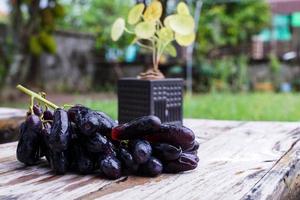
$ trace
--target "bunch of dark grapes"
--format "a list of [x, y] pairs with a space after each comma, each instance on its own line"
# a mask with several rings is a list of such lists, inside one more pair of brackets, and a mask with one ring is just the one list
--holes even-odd
[[76, 105], [67, 110], [59, 108], [55, 109], [54, 112], [49, 109], [43, 110], [39, 105], [33, 105], [31, 110], [28, 114], [26, 120], [20, 125], [20, 137], [17, 149], [17, 159], [21, 162], [27, 165], [34, 165], [38, 163], [42, 157], [46, 157], [53, 172], [57, 174], [64, 174], [68, 171], [84, 174], [101, 173], [106, 177], [110, 179], [116, 179], [124, 175], [132, 174], [148, 176], [157, 176], [163, 172], [174, 173], [195, 169], [199, 160], [197, 156], [197, 150], [199, 145], [195, 140], [194, 133], [189, 129], [183, 126], [179, 126], [168, 124], [162, 124], [159, 118], [152, 116], [147, 116], [139, 118], [125, 124], [119, 125], [103, 112], [95, 111], [80, 105]]

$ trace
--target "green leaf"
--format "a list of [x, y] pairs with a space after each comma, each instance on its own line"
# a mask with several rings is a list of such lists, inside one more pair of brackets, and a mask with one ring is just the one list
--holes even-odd
[[154, 36], [156, 30], [155, 27], [155, 22], [149, 21], [151, 22], [142, 22], [136, 25], [135, 29], [135, 33], [138, 38], [144, 39], [148, 39]]
[[136, 24], [140, 20], [143, 13], [145, 7], [143, 3], [141, 3], [136, 5], [130, 10], [130, 11], [128, 15], [128, 20], [127, 18], [128, 23], [132, 25]]
[[177, 13], [183, 15], [190, 15], [189, 9], [187, 5], [185, 4], [187, 3], [181, 2], [177, 5]]
[[164, 51], [165, 53], [173, 57], [176, 57], [177, 55], [177, 51], [175, 47], [174, 47], [171, 43], [167, 45]]
[[155, 1], [151, 2], [149, 6], [147, 8], [144, 14], [144, 20], [147, 21], [158, 21], [162, 15], [163, 10], [162, 5], [160, 1]]
[[130, 42], [130, 46], [131, 45], [135, 44], [138, 40], [138, 38], [134, 37], [132, 41]]
[[123, 18], [119, 18], [113, 23], [111, 31], [111, 37], [113, 41], [117, 41], [122, 35], [125, 29], [125, 20]]
[[40, 31], [38, 38], [39, 42], [45, 51], [49, 53], [53, 54], [55, 53], [57, 48], [55, 39], [54, 39], [53, 35], [49, 35], [49, 34], [43, 31], [41, 33]]
[[189, 35], [181, 35], [177, 33], [175, 35], [175, 39], [178, 44], [182, 46], [188, 46], [192, 44], [195, 40], [195, 33], [193, 33]]
[[38, 38], [35, 36], [31, 36], [29, 40], [29, 49], [32, 54], [38, 56], [42, 53], [43, 49], [40, 44]]
[[170, 28], [172, 28], [170, 26], [170, 22], [171, 18], [175, 15], [172, 15], [168, 16], [165, 18], [163, 24], [164, 22], [165, 27]]
[[178, 14], [171, 16], [171, 18], [169, 20], [169, 24], [173, 31], [180, 34], [181, 35], [188, 35], [194, 32], [195, 27], [195, 23], [193, 17], [189, 15], [185, 15]]
[[166, 43], [170, 42], [174, 39], [174, 35], [173, 31], [169, 28], [164, 27], [160, 29], [158, 33], [159, 39], [163, 42], [161, 43]]

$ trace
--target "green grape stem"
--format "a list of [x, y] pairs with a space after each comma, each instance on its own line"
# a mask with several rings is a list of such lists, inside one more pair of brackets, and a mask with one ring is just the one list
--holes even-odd
[[40, 95], [26, 88], [21, 85], [17, 85], [17, 87], [15, 87], [24, 93], [37, 100], [44, 103], [45, 104], [54, 109], [60, 108], [58, 106], [44, 98]]

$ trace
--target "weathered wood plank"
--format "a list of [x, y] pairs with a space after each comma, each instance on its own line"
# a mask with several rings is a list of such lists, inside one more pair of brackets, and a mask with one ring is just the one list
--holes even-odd
[[[160, 199], [213, 199], [232, 200], [245, 198], [266, 199], [268, 195], [258, 195], [253, 191], [259, 191], [264, 194], [282, 194], [282, 198], [286, 197], [287, 189], [280, 188], [289, 188], [292, 195], [299, 185], [299, 145], [300, 135], [298, 123], [245, 122], [236, 122], [205, 120], [188, 120], [184, 123], [193, 129], [200, 144], [199, 152], [200, 162], [199, 166], [196, 170], [180, 174], [164, 174], [155, 178], [149, 178], [129, 176], [113, 181], [104, 179], [98, 175], [83, 176], [72, 174], [61, 176], [53, 175], [44, 161], [37, 166], [25, 167], [15, 159], [15, 153], [16, 143], [0, 145], [0, 199], [8, 198], [27, 199], [108, 199]], [[276, 174], [289, 174], [288, 178], [281, 179]]]
[[26, 111], [25, 110], [6, 108], [0, 108], [0, 144], [17, 140], [18, 136], [18, 128], [21, 123], [24, 119], [26, 114]]
[[[125, 196], [130, 199], [211, 199], [231, 199], [229, 200], [240, 199], [246, 193], [268, 172], [282, 155], [293, 145], [296, 140], [293, 135], [288, 133], [292, 130], [298, 127], [298, 124], [262, 123], [246, 123], [241, 125], [202, 144], [199, 150], [200, 165], [195, 171], [162, 179], [159, 183], [155, 182], [137, 186], [103, 196], [101, 192], [98, 192], [99, 198], [104, 199], [121, 199]], [[95, 194], [93, 198], [98, 197]]]
[[[242, 199], [248, 200], [261, 199], [270, 199], [274, 200], [287, 199], [291, 199], [300, 200], [300, 141], [298, 140], [284, 156], [271, 168], [268, 172]], [[296, 133], [299, 134], [299, 132]]]

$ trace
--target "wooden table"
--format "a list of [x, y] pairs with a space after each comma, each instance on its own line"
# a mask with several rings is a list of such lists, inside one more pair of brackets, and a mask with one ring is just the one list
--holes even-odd
[[242, 199], [246, 200], [259, 199], [300, 199], [300, 134], [299, 123], [255, 122], [216, 121], [208, 120], [185, 120], [185, 125], [191, 128], [195, 131], [198, 140], [201, 144], [199, 151], [200, 163], [196, 170], [176, 175], [164, 174], [155, 178], [147, 178], [130, 176], [111, 181], [104, 179], [98, 175], [81, 176], [74, 174], [69, 174], [62, 176], [53, 175], [44, 161], [39, 166], [26, 167], [15, 159], [16, 142], [0, 145], [0, 199], [94, 199], [128, 199], [132, 200], [141, 199], [157, 200], [155, 199], [206, 200], [229, 200]]
[[15, 109], [9, 108], [2, 108], [4, 107], [0, 108], [0, 144], [3, 143], [9, 142], [10, 141], [14, 141], [18, 139], [18, 128], [21, 123], [24, 119], [26, 114], [26, 110]]

